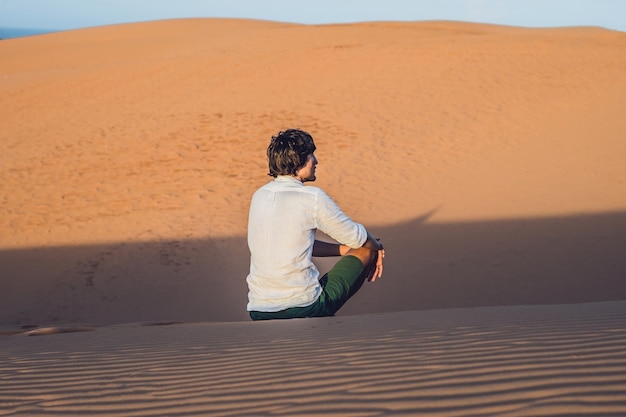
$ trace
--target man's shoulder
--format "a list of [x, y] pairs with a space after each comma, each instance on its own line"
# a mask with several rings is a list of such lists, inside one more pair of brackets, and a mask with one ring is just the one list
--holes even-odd
[[311, 195], [316, 195], [314, 196], [319, 197], [330, 198], [326, 192], [321, 188], [317, 186], [311, 185], [307, 185], [303, 187], [302, 187], [304, 192], [305, 192]]
[[320, 192], [324, 192], [323, 189], [317, 186], [308, 184], [303, 187], [303, 188], [311, 192], [317, 193]]

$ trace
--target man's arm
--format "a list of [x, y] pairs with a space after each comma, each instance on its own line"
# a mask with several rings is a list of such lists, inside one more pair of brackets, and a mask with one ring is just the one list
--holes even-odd
[[383, 260], [385, 256], [385, 251], [379, 239], [374, 237], [368, 232], [367, 235], [367, 239], [363, 247], [368, 249], [371, 251], [376, 253], [375, 262], [371, 264], [370, 269], [367, 273], [367, 280], [373, 282], [378, 278], [382, 277], [383, 269]]
[[[348, 246], [335, 243], [331, 243], [318, 240], [315, 240], [314, 243], [312, 256], [319, 257], [344, 256], [350, 249]], [[361, 246], [372, 251], [378, 251], [384, 248], [378, 239], [374, 237], [368, 232], [366, 242]]]
[[335, 243], [331, 243], [318, 240], [315, 240], [314, 243], [312, 256], [317, 257], [321, 257], [342, 256], [346, 254], [350, 247]]

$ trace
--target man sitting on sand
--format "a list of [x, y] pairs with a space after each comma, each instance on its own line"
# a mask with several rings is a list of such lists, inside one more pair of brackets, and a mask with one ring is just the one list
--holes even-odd
[[[333, 316], [351, 296], [357, 292], [365, 280], [373, 281], [382, 276], [384, 252], [382, 245], [360, 224], [353, 222], [324, 191], [317, 187], [303, 186], [305, 182], [315, 181], [315, 170], [318, 162], [314, 154], [316, 147], [310, 134], [301, 130], [289, 129], [273, 137], [267, 150], [269, 175], [276, 179], [257, 190], [252, 197], [249, 215], [248, 232], [248, 245], [251, 253], [250, 272], [247, 279], [249, 289], [247, 310], [253, 320], [298, 318], [305, 317]], [[311, 257], [343, 256], [328, 273], [321, 277]], [[340, 243], [324, 242], [314, 239], [317, 228]]]

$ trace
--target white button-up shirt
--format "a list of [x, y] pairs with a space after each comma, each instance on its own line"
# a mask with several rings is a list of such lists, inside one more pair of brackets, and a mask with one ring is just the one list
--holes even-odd
[[306, 186], [296, 178], [289, 176], [280, 176], [256, 191], [251, 200], [248, 228], [248, 245], [251, 253], [250, 272], [247, 279], [249, 289], [247, 310], [254, 311], [274, 312], [293, 307], [305, 307], [316, 301], [322, 291], [319, 282], [319, 272], [312, 261], [312, 252], [315, 239], [315, 230], [319, 229], [337, 241], [351, 248], [360, 248], [367, 239], [366, 229], [360, 224], [353, 222], [323, 190], [313, 186]]

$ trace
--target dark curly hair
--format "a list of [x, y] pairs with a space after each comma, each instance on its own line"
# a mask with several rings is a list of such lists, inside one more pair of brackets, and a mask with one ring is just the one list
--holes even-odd
[[305, 166], [307, 162], [307, 157], [314, 152], [316, 148], [312, 136], [307, 132], [297, 129], [289, 129], [280, 132], [275, 136], [273, 136], [267, 149], [267, 153], [269, 168], [269, 176], [276, 177], [280, 175], [296, 175], [299, 169]]

